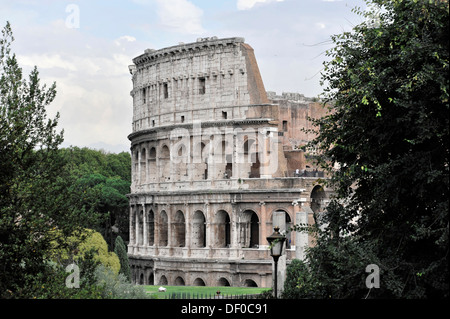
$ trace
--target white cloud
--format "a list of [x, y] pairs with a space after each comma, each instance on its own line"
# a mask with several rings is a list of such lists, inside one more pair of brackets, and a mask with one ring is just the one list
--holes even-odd
[[127, 136], [131, 131], [132, 109], [132, 100], [129, 93], [132, 88], [131, 78], [127, 66], [132, 63], [132, 58], [148, 44], [139, 43], [134, 36], [128, 35], [119, 36], [115, 39], [106, 39], [87, 35], [78, 30], [66, 28], [59, 20], [44, 26], [35, 27], [31, 30], [23, 28], [17, 28], [15, 34], [15, 50], [19, 64], [23, 69], [25, 79], [32, 68], [36, 65], [40, 75], [41, 83], [49, 85], [55, 81], [57, 93], [55, 100], [48, 106], [48, 116], [52, 117], [60, 111], [60, 118], [58, 129], [64, 129], [65, 146], [72, 145], [83, 146], [98, 143], [129, 145]]
[[135, 42], [136, 40], [136, 38], [132, 36], [124, 35], [126, 36], [122, 36], [115, 40], [114, 43], [118, 46], [120, 46], [122, 42]]
[[319, 29], [325, 29], [326, 25], [323, 23], [320, 22], [315, 24], [318, 28]]
[[262, 3], [281, 2], [285, 0], [238, 0], [237, 2], [237, 6], [238, 10], [246, 10], [250, 9], [256, 5], [258, 3]]
[[201, 18], [203, 14], [202, 10], [187, 0], [157, 0], [158, 7], [157, 12], [162, 25], [176, 32], [192, 34], [200, 34], [205, 32], [202, 26]]
[[64, 69], [70, 71], [76, 71], [77, 67], [73, 63], [63, 59], [59, 54], [34, 54], [29, 56], [25, 55], [17, 55], [18, 60], [22, 66], [26, 66], [31, 68], [37, 65], [39, 69], [46, 69], [59, 68]]

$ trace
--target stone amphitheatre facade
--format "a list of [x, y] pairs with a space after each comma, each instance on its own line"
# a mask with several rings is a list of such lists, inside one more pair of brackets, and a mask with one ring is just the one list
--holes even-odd
[[[301, 222], [313, 223], [313, 214], [322, 210], [330, 192], [322, 185], [323, 173], [314, 168], [302, 148], [313, 136], [300, 130], [311, 127], [306, 117], [321, 117], [326, 111], [320, 104], [298, 94], [285, 94], [278, 96], [265, 90], [253, 49], [240, 38], [200, 38], [195, 43], [181, 44], [159, 50], [149, 49], [134, 59], [129, 68], [132, 75], [133, 121], [130, 135], [132, 160], [132, 181], [130, 199], [130, 238], [128, 249], [133, 281], [138, 284], [173, 285], [244, 286], [270, 287], [272, 282], [272, 261], [266, 238], [277, 224], [284, 231], [291, 225]], [[287, 231], [286, 261], [303, 257], [303, 250], [312, 241], [307, 235]]]

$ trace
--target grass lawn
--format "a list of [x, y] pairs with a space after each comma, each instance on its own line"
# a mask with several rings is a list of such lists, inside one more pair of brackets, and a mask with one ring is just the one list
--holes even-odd
[[269, 290], [269, 288], [245, 287], [228, 287], [220, 286], [222, 287], [199, 286], [162, 286], [167, 289], [166, 292], [158, 292], [159, 285], [157, 286], [144, 286], [146, 291], [154, 297], [159, 299], [163, 299], [169, 296], [173, 293], [186, 293], [192, 296], [199, 295], [216, 295], [216, 291], [220, 291], [222, 295], [236, 295], [255, 294], [259, 294], [265, 291]]

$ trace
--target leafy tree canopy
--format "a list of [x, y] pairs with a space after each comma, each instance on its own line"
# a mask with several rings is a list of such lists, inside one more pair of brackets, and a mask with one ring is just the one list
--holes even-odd
[[[0, 43], [0, 297], [13, 297], [23, 287], [27, 279], [45, 273], [47, 266], [45, 260], [52, 243], [86, 226], [96, 224], [99, 215], [82, 204], [86, 196], [82, 189], [74, 187], [75, 179], [65, 169], [66, 162], [58, 149], [63, 140], [63, 132], [57, 132], [59, 113], [52, 119], [47, 118], [46, 108], [56, 97], [56, 85], [41, 85], [37, 68], [33, 69], [27, 79], [23, 77], [22, 70], [19, 66], [15, 55], [11, 51], [11, 44], [14, 39], [10, 25], [8, 22], [1, 32]], [[54, 229], [58, 229], [64, 236], [55, 236]]]
[[[324, 118], [313, 121], [320, 134], [309, 146], [320, 152], [319, 162], [331, 175], [330, 185], [334, 187], [337, 196], [324, 219], [324, 232], [318, 231], [317, 247], [311, 249], [308, 256], [312, 274], [317, 275], [329, 288], [323, 290], [322, 297], [348, 297], [359, 298], [367, 296], [368, 289], [364, 287], [365, 268], [361, 267], [354, 273], [355, 264], [374, 263], [381, 268], [380, 288], [371, 290], [369, 297], [448, 298], [448, 256], [449, 140], [449, 1], [401, 1], [374, 0], [367, 2], [371, 10], [363, 12], [357, 8], [353, 11], [367, 19], [351, 31], [333, 36], [334, 47], [326, 53], [332, 59], [326, 64], [321, 78], [325, 87], [325, 100], [331, 111]], [[360, 285], [346, 286], [347, 282], [362, 282]]]
[[[64, 242], [63, 246], [55, 242], [54, 241], [54, 246], [50, 253], [49, 259], [50, 258], [65, 267], [68, 264], [74, 262], [78, 263], [81, 260], [91, 251], [93, 252], [93, 256], [94, 262], [97, 262], [111, 269], [114, 273], [118, 273], [120, 269], [120, 263], [117, 255], [113, 252], [108, 251], [108, 247], [105, 240], [100, 233], [90, 229], [84, 229], [83, 231], [74, 233], [70, 236], [60, 240], [59, 242]], [[56, 229], [55, 232], [59, 233]], [[60, 234], [55, 235], [59, 236]]]

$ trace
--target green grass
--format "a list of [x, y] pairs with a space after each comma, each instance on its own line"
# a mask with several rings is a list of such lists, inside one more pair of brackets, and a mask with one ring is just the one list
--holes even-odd
[[221, 295], [236, 295], [255, 294], [259, 294], [265, 291], [269, 290], [269, 288], [245, 287], [227, 287], [193, 286], [162, 286], [167, 289], [166, 292], [158, 292], [159, 285], [157, 286], [144, 286], [146, 291], [154, 298], [163, 299], [169, 296], [173, 293], [187, 293], [192, 296], [197, 295], [215, 295], [217, 291], [221, 291]]

